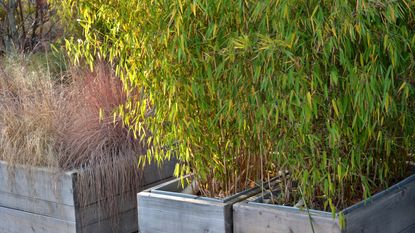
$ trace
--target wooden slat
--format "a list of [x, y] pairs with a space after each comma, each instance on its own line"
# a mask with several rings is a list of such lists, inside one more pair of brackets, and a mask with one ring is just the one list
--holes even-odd
[[[136, 190], [140, 190], [141, 187], [147, 187], [160, 181], [169, 178], [173, 176], [174, 169], [176, 161], [174, 160], [164, 162], [162, 167], [158, 167], [155, 163], [148, 164], [144, 169], [141, 175], [140, 179], [136, 185]], [[89, 196], [84, 198], [82, 201], [82, 205], [88, 205], [96, 203], [98, 199], [102, 199], [102, 197], [98, 197], [98, 192], [93, 184], [92, 186], [88, 188], [88, 193], [85, 194]], [[119, 190], [113, 194], [115, 196], [120, 194], [121, 192], [126, 193], [130, 191], [138, 192], [130, 189], [132, 188], [128, 186], [123, 189], [124, 190]], [[76, 177], [80, 180], [85, 171], [79, 171], [78, 177]], [[80, 205], [80, 200], [75, 199], [75, 206]], [[78, 189], [79, 185], [76, 181], [75, 184], [75, 189]], [[133, 167], [129, 167], [126, 169], [133, 169]]]
[[[85, 207], [77, 207], [78, 225], [82, 227], [82, 232], [111, 232], [113, 222], [111, 219], [112, 212], [107, 212], [104, 207], [109, 204], [106, 200], [102, 200], [99, 202], [91, 203]], [[122, 195], [118, 195], [113, 201], [118, 203], [117, 211], [120, 222], [117, 224], [121, 227], [115, 232], [121, 232], [128, 233], [137, 231], [137, 206], [136, 191], [128, 191]], [[144, 169], [142, 178], [139, 184], [136, 185], [141, 187], [141, 189], [148, 188], [172, 177], [176, 161], [172, 160], [164, 163], [162, 167], [158, 167], [155, 163], [146, 166]]]
[[[120, 217], [120, 227], [118, 232], [129, 233], [137, 231], [137, 212], [136, 191], [130, 190], [122, 195], [118, 195], [114, 201], [118, 202], [118, 208], [109, 212], [102, 207], [108, 204], [106, 200], [102, 200], [98, 203], [95, 193], [86, 207], [82, 207], [78, 204], [74, 194], [77, 184], [76, 180], [78, 175], [75, 171], [66, 173], [58, 173], [52, 170], [45, 168], [31, 168], [23, 166], [15, 166], [11, 171], [6, 162], [0, 161], [0, 207], [5, 209], [2, 214], [5, 215], [5, 210], [14, 214], [13, 216], [20, 216], [22, 222], [30, 223], [33, 219], [35, 225], [26, 224], [20, 225], [11, 230], [4, 227], [0, 233], [7, 232], [41, 232], [49, 233], [49, 228], [52, 229], [51, 232], [66, 232], [64, 231], [55, 231], [54, 224], [60, 221], [65, 223], [69, 222], [78, 227], [78, 232], [102, 232], [113, 232], [107, 229], [112, 229], [112, 225], [111, 215], [116, 211]], [[171, 177], [174, 171], [175, 161], [166, 162], [161, 169], [154, 164], [145, 167], [141, 183], [136, 185], [147, 188]], [[13, 227], [7, 222], [12, 217], [6, 218], [0, 217], [0, 226]], [[43, 219], [49, 219], [54, 223], [50, 226], [47, 224], [42, 224]], [[31, 227], [34, 227], [35, 231], [31, 231]], [[43, 231], [44, 228], [48, 228], [47, 230]], [[92, 189], [90, 193], [94, 193]]]
[[72, 181], [75, 172], [59, 173], [43, 168], [37, 168], [35, 167], [31, 168], [24, 166], [16, 166], [15, 168], [11, 168], [4, 162], [0, 161], [0, 191], [38, 199], [67, 205], [74, 205]]
[[[83, 229], [83, 232], [111, 232], [107, 229], [111, 229], [112, 223], [110, 219], [111, 213], [106, 212], [100, 205], [108, 205], [106, 201], [101, 201], [101, 203], [99, 204], [95, 202], [86, 207], [80, 208], [77, 211], [78, 215], [81, 220], [78, 220]], [[114, 200], [119, 203], [118, 212], [121, 223], [118, 223], [121, 228], [116, 231], [119, 232], [137, 232], [137, 201], [136, 197], [137, 193], [135, 191], [125, 193], [121, 196], [119, 196]], [[146, 189], [158, 184], [171, 178], [174, 170], [175, 161], [171, 161], [163, 164], [163, 167], [159, 168], [154, 164], [147, 165], [144, 171], [140, 186], [143, 187], [140, 189]]]
[[[73, 189], [72, 184], [76, 171], [68, 172], [63, 173], [46, 168], [30, 167], [18, 165], [11, 168], [6, 162], [0, 161], [0, 191], [52, 202], [68, 205], [74, 205]], [[159, 168], [155, 163], [153, 163], [145, 167], [141, 184], [137, 185], [146, 186], [172, 176], [174, 170], [175, 160], [171, 160], [164, 163], [163, 167]], [[91, 203], [96, 202], [97, 198], [92, 198]]]
[[232, 232], [232, 205], [236, 202], [243, 200], [258, 193], [260, 189], [254, 189], [243, 192], [225, 199], [205, 198], [200, 196], [180, 193], [182, 189], [180, 179], [175, 179], [139, 193], [137, 196], [138, 200], [138, 215], [139, 229], [141, 233], [179, 233], [198, 232], [221, 233], [228, 233]]
[[[94, 203], [85, 207], [77, 208], [77, 222], [79, 222], [79, 225], [82, 226], [90, 225], [109, 218], [115, 213], [118, 213], [120, 217], [120, 215], [125, 212], [132, 211], [136, 212], [137, 203], [136, 200], [136, 192], [129, 192], [118, 196], [114, 199], [108, 200], [104, 200], [99, 203]], [[113, 201], [118, 203], [116, 210], [111, 210], [109, 213], [105, 207], [105, 206], [109, 205], [108, 201]]]
[[404, 181], [377, 195], [370, 199], [365, 203], [363, 202], [351, 207], [345, 211], [346, 221], [346, 232], [349, 233], [357, 232], [374, 233], [380, 232], [385, 233], [415, 232], [415, 231], [407, 231], [411, 228], [414, 229], [415, 219], [415, 174]]
[[142, 187], [150, 185], [173, 176], [174, 168], [175, 170], [175, 165], [177, 161], [173, 159], [169, 161], [165, 161], [162, 166], [163, 167], [157, 167], [159, 166], [155, 163], [148, 164], [144, 169], [143, 176], [140, 184]]
[[[342, 211], [346, 220], [346, 228], [341, 230], [338, 223], [338, 216], [334, 220], [330, 213], [311, 210], [312, 222], [316, 233], [330, 232], [343, 233], [376, 233], [380, 232], [385, 233], [406, 233], [415, 232], [415, 175], [412, 176], [386, 190], [375, 195], [366, 201], [363, 201]], [[258, 200], [259, 196], [251, 200], [240, 203], [234, 205], [234, 233], [270, 233], [274, 232], [283, 233], [299, 232], [303, 233], [312, 233], [309, 216], [307, 212], [297, 208], [258, 203], [252, 200]]]
[[[37, 199], [30, 197], [18, 195], [19, 194], [8, 193], [0, 191], [0, 206], [5, 207], [37, 214], [55, 218], [57, 219], [71, 221], [75, 221], [75, 210], [74, 206], [73, 206]], [[4, 219], [0, 219], [0, 226], [2, 223]]]
[[[82, 226], [91, 224], [99, 222], [100, 220], [109, 218], [113, 212], [109, 213], [105, 210], [104, 206], [108, 206], [108, 201], [113, 201], [118, 203], [117, 208], [117, 213], [122, 213], [127, 212], [133, 210], [136, 217], [137, 209], [137, 198], [136, 200], [137, 192], [135, 191], [130, 191], [118, 196], [114, 199], [108, 200], [101, 200], [100, 203], [96, 202], [84, 207], [77, 207], [77, 212], [78, 220]], [[164, 173], [158, 176], [158, 179], [154, 179], [154, 178], [145, 180], [148, 182], [151, 180], [152, 183], [148, 184], [139, 189], [147, 189], [152, 187], [162, 182], [168, 181], [172, 175], [172, 167], [174, 170], [174, 163], [164, 164]], [[149, 173], [149, 170], [145, 170], [144, 176], [149, 177], [155, 173], [150, 173], [157, 169], [152, 168]]]
[[77, 233], [128, 233], [137, 232], [137, 212], [135, 208], [134, 209], [121, 213], [120, 214], [120, 220], [118, 223], [118, 227], [120, 228], [113, 228], [113, 223], [112, 225], [111, 219], [105, 219], [95, 223], [85, 226], [84, 226], [80, 229], [78, 229]]
[[[250, 203], [238, 203], [233, 206], [234, 210], [233, 216], [234, 222], [234, 233], [313, 233], [308, 213], [294, 208], [284, 208], [273, 205], [263, 206]], [[337, 220], [329, 216], [320, 216], [316, 214], [312, 214], [312, 221], [315, 233], [341, 233]]]
[[44, 216], [2, 207], [0, 207], [0, 217], [1, 221], [0, 228], [0, 233], [76, 233], [76, 227], [74, 222], [65, 221], [49, 217]]
[[231, 232], [225, 230], [229, 227], [229, 223], [226, 222], [225, 211], [226, 206], [222, 203], [212, 203], [207, 201], [185, 198], [174, 196], [167, 197], [165, 195], [146, 193], [138, 193], [138, 201], [139, 229], [141, 233], [177, 233], [200, 232], [218, 233]]
[[415, 222], [414, 224], [406, 228], [400, 232], [398, 233], [414, 233], [415, 231]]

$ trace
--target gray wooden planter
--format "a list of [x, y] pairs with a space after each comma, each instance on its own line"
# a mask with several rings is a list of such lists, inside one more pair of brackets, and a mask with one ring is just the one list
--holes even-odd
[[408, 178], [393, 186], [373, 196], [365, 202], [363, 201], [343, 210], [346, 222], [345, 228], [340, 230], [338, 213], [334, 219], [331, 213], [313, 210], [309, 211], [312, 221], [310, 222], [310, 217], [307, 211], [296, 208], [262, 203], [262, 198], [258, 195], [240, 203], [234, 204], [234, 233], [313, 233], [311, 226], [311, 222], [316, 233], [415, 233], [415, 174]]
[[[50, 169], [20, 166], [14, 167], [11, 176], [9, 166], [4, 162], [0, 161], [0, 233], [96, 233], [112, 233], [114, 229], [111, 220], [111, 216], [102, 207], [106, 200], [102, 200], [98, 203], [97, 199], [93, 200], [83, 207], [78, 203], [77, 196], [74, 190], [77, 190], [77, 185], [76, 178], [79, 171], [74, 171], [63, 173], [58, 173]], [[117, 231], [119, 233], [127, 233], [136, 232], [138, 228], [136, 214], [136, 192], [132, 191], [122, 194], [122, 199], [117, 203], [120, 203], [116, 212], [120, 218]], [[150, 165], [145, 168], [141, 180], [141, 186], [146, 186], [146, 188], [164, 181], [172, 176], [174, 168], [174, 161], [164, 163], [164, 167], [159, 169], [156, 165]]]
[[235, 203], [243, 200], [258, 193], [258, 189], [254, 189], [239, 193], [224, 199], [210, 198], [194, 195], [180, 193], [183, 189], [181, 185], [180, 178], [172, 181], [164, 183], [142, 192], [138, 193], [137, 197], [138, 201], [138, 216], [139, 232], [144, 233], [231, 233], [233, 228], [232, 205]]

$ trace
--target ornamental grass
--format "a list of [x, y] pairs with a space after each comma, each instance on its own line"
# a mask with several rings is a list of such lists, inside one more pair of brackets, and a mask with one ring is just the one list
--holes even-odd
[[[140, 183], [142, 172], [137, 165], [138, 157], [146, 153], [146, 147], [136, 139], [120, 118], [114, 117], [113, 113], [126, 99], [121, 83], [108, 64], [101, 63], [97, 65], [94, 71], [78, 68], [72, 68], [63, 75], [59, 76], [49, 73], [44, 66], [33, 66], [32, 58], [17, 57], [5, 58], [0, 65], [0, 160], [9, 163], [11, 175], [15, 166], [26, 165], [28, 169], [35, 167], [47, 167], [53, 169], [58, 177], [62, 172], [80, 170], [77, 180], [79, 189], [76, 194], [81, 206], [91, 204], [91, 198], [97, 197], [98, 203], [111, 218], [115, 232], [117, 228], [119, 202], [125, 197], [126, 193], [137, 193], [140, 188]], [[102, 217], [98, 211], [93, 213], [97, 215], [98, 219]]]

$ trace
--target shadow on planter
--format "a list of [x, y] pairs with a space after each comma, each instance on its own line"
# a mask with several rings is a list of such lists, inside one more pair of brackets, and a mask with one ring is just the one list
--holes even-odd
[[366, 201], [362, 201], [341, 211], [345, 217], [346, 225], [344, 229], [340, 228], [338, 213], [334, 219], [332, 213], [328, 212], [313, 210], [302, 210], [298, 208], [278, 205], [268, 204], [263, 203], [260, 195], [254, 196], [240, 203], [234, 204], [233, 209], [234, 233], [313, 233], [311, 222], [315, 233], [415, 233], [415, 174], [385, 190], [374, 195]]
[[[61, 172], [47, 168], [30, 167], [18, 165], [13, 167], [10, 174], [10, 165], [0, 160], [0, 233], [20, 233], [31, 232], [54, 233], [112, 233], [114, 228], [110, 213], [106, 212], [102, 205], [107, 201], [117, 201], [119, 205], [115, 211], [119, 218], [117, 233], [129, 233], [137, 231], [136, 204], [136, 192], [132, 190], [122, 194], [114, 194], [117, 199], [97, 201], [97, 195], [90, 194], [94, 197], [85, 205], [79, 205], [76, 192], [78, 184], [76, 181], [82, 171]], [[166, 181], [172, 177], [176, 160], [164, 162], [163, 167], [159, 168], [154, 164], [145, 167], [141, 179], [141, 190]], [[115, 185], [118, 182], [114, 180]]]
[[[183, 189], [179, 178], [141, 192], [137, 194], [139, 232], [144, 233], [231, 233], [233, 228], [232, 205], [256, 194], [260, 191], [258, 188], [248, 190], [223, 199], [205, 197], [189, 194], [181, 193]], [[191, 176], [187, 176], [184, 178], [191, 178]]]

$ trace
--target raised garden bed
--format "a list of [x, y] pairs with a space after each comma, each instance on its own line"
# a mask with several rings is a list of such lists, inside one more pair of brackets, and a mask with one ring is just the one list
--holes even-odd
[[[114, 226], [110, 214], [102, 208], [107, 200], [97, 200], [97, 196], [93, 192], [87, 193], [93, 197], [88, 198], [89, 202], [85, 205], [79, 203], [77, 192], [78, 187], [77, 178], [83, 171], [58, 172], [45, 168], [36, 168], [21, 166], [10, 167], [7, 163], [0, 161], [0, 233], [24, 233], [28, 232], [51, 233], [105, 233], [114, 232]], [[116, 197], [119, 204], [115, 213], [119, 215], [116, 233], [129, 233], [137, 231], [136, 204], [136, 192], [131, 190]], [[154, 164], [146, 166], [142, 173], [140, 187], [147, 188], [171, 177], [174, 169], [175, 161], [164, 162], [163, 168], [159, 168]]]
[[182, 193], [183, 189], [179, 178], [141, 192], [137, 194], [138, 204], [138, 215], [139, 231], [143, 233], [188, 233], [192, 232], [227, 233], [232, 232], [233, 226], [232, 209], [232, 205], [258, 193], [259, 189], [251, 189], [223, 199], [215, 198], [209, 198], [191, 194]]
[[273, 232], [284, 233], [313, 233], [312, 224], [314, 229], [314, 233], [376, 233], [380, 232], [385, 233], [410, 233], [415, 232], [415, 175], [413, 175], [381, 192], [374, 195], [366, 201], [362, 201], [352, 206], [341, 211], [345, 218], [345, 228], [340, 228], [339, 215], [338, 213], [334, 219], [332, 213], [314, 210], [306, 210], [293, 207], [269, 204], [263, 203], [263, 199], [261, 195], [254, 196], [240, 203], [234, 204], [233, 209], [234, 233], [269, 233]]

